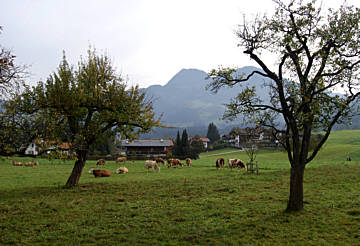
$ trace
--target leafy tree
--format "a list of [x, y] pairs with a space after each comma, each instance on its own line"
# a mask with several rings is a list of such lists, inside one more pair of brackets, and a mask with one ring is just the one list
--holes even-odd
[[184, 129], [182, 134], [181, 141], [182, 156], [189, 156], [190, 154], [190, 145], [187, 132], [186, 129]]
[[69, 129], [73, 151], [76, 153], [76, 161], [71, 174], [67, 181], [66, 186], [73, 186], [78, 184], [90, 147], [100, 138], [105, 135], [123, 134], [129, 139], [134, 139], [138, 134], [149, 132], [153, 126], [159, 126], [159, 121], [155, 120], [151, 102], [145, 100], [145, 94], [141, 92], [137, 86], [128, 89], [121, 76], [116, 74], [109, 58], [105, 55], [97, 55], [96, 50], [88, 50], [87, 60], [81, 59], [76, 70], [67, 63], [65, 55], [56, 72], [50, 75], [46, 82], [39, 82], [37, 86], [26, 90], [20, 97], [22, 104], [22, 110], [27, 113], [34, 113], [41, 112], [49, 117], [49, 121], [53, 122], [54, 132], [58, 134], [65, 129]]
[[[238, 46], [242, 48], [246, 54], [260, 66], [262, 70], [256, 70], [246, 75], [236, 76], [236, 68], [225, 68], [213, 69], [208, 76], [213, 79], [209, 85], [210, 89], [216, 92], [223, 86], [233, 86], [239, 83], [242, 88], [238, 96], [229, 103], [223, 118], [233, 119], [240, 115], [247, 115], [247, 118], [259, 125], [272, 128], [287, 151], [288, 158], [291, 165], [290, 180], [290, 193], [286, 211], [297, 211], [303, 209], [303, 179], [305, 166], [313, 160], [328, 138], [333, 127], [337, 123], [344, 123], [351, 115], [351, 107], [359, 96], [360, 34], [359, 22], [360, 18], [360, 10], [345, 3], [338, 10], [330, 9], [325, 14], [315, 1], [301, 1], [291, 0], [288, 5], [279, 0], [274, 0], [276, 8], [275, 14], [269, 18], [265, 16], [256, 18], [249, 22], [245, 21], [237, 29], [236, 34], [239, 40]], [[270, 102], [263, 102], [256, 94], [256, 89], [242, 84], [256, 75], [269, 79], [273, 82], [265, 84], [270, 90]], [[312, 152], [309, 150], [312, 132], [314, 129], [321, 130], [325, 133]], [[277, 64], [275, 68], [268, 64], [263, 56], [265, 51], [277, 59]], [[280, 118], [284, 122], [282, 127], [277, 124]], [[333, 92], [341, 90], [342, 94]]]
[[210, 123], [208, 127], [207, 135], [207, 138], [211, 139], [210, 140], [210, 144], [211, 144], [220, 139], [220, 135], [216, 126], [214, 123]]
[[40, 155], [48, 151], [52, 151], [53, 149], [54, 142], [39, 141], [43, 139], [49, 139], [56, 140], [51, 129], [53, 129], [52, 125], [53, 123], [49, 121], [47, 115], [43, 112], [39, 112], [32, 114], [28, 114], [22, 111], [19, 98], [11, 98], [11, 100], [7, 100], [2, 105], [2, 109], [0, 112], [0, 156], [11, 156], [15, 155], [22, 156], [30, 156], [35, 157], [35, 154], [28, 154], [25, 152], [27, 147], [30, 143], [37, 142], [38, 148], [38, 154]]
[[200, 153], [205, 151], [205, 147], [202, 141], [201, 140], [199, 135], [195, 135], [191, 140], [190, 145], [190, 153], [189, 157], [193, 159], [198, 159]]

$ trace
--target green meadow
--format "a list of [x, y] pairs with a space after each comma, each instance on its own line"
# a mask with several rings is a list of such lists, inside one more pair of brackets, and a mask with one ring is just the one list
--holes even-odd
[[[112, 161], [103, 168], [113, 173], [109, 178], [96, 178], [87, 171], [92, 168], [96, 168], [95, 161], [88, 161], [84, 169], [78, 186], [69, 190], [63, 187], [73, 167], [74, 161], [36, 159], [41, 164], [37, 167], [11, 166], [12, 158], [0, 158], [0, 245], [360, 245], [360, 130], [333, 132], [325, 146], [314, 161], [306, 167], [304, 182], [304, 211], [293, 213], [285, 213], [289, 189], [289, 165], [286, 153], [282, 151], [260, 151], [257, 158], [260, 169], [258, 175], [247, 173], [242, 170], [224, 168], [220, 170], [215, 170], [215, 160], [220, 157], [247, 160], [245, 152], [223, 154], [234, 149], [203, 153], [200, 159], [193, 161], [193, 168], [186, 167], [175, 169], [162, 166], [160, 173], [145, 169], [144, 161], [128, 162], [124, 164], [129, 170], [128, 174], [115, 174], [115, 169], [121, 166]], [[34, 159], [13, 158], [25, 162]], [[348, 155], [353, 159], [350, 163], [345, 161]]]

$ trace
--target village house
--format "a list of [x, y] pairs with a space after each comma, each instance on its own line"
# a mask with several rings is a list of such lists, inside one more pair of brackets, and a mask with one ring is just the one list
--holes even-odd
[[[54, 141], [49, 142], [45, 143], [48, 145], [46, 152], [46, 154], [50, 154], [51, 151], [53, 151], [57, 150], [64, 155], [72, 155], [71, 150], [70, 152], [71, 147], [71, 143], [63, 142], [60, 144], [56, 145], [56, 142]], [[45, 145], [43, 140], [35, 140], [35, 141], [31, 143], [26, 147], [25, 154], [28, 155], [32, 155], [36, 156], [39, 155], [39, 149], [41, 149], [40, 145], [41, 146], [44, 147], [44, 145]]]
[[254, 131], [253, 132], [251, 128], [242, 128], [237, 130], [237, 134], [235, 136], [225, 135], [222, 138], [223, 140], [228, 142], [229, 143], [234, 147], [239, 148], [246, 148], [246, 145], [250, 142], [251, 142], [259, 147], [270, 148], [279, 146], [278, 145], [278, 141], [276, 141], [272, 133], [271, 129], [262, 129]]
[[137, 139], [139, 140], [134, 140], [130, 142], [129, 140], [120, 140], [120, 144], [118, 146], [119, 151], [124, 153], [125, 152], [127, 156], [153, 156], [155, 157], [166, 156], [167, 153], [171, 152], [171, 149], [174, 145], [172, 140], [170, 139]]

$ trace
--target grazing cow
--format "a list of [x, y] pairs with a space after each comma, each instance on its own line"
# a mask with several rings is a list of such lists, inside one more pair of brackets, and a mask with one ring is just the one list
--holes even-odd
[[162, 163], [160, 164], [165, 165], [164, 160], [161, 158], [156, 158], [153, 160], [157, 162], [155, 163]]
[[96, 166], [103, 165], [105, 165], [106, 164], [106, 160], [104, 159], [99, 159], [96, 164]]
[[93, 174], [95, 178], [100, 177], [108, 177], [112, 174], [108, 171], [106, 170], [96, 170], [92, 169], [92, 174]]
[[186, 163], [188, 167], [192, 167], [192, 160], [190, 158], [186, 158]]
[[172, 163], [174, 159], [167, 159], [167, 163], [168, 163], [167, 167], [170, 168], [172, 165]]
[[182, 162], [178, 159], [169, 159], [167, 160], [168, 162], [168, 168], [172, 167], [175, 168], [179, 167], [179, 166], [183, 167], [184, 166]]
[[157, 161], [147, 160], [145, 162], [145, 167], [148, 169], [153, 168], [155, 166], [156, 162]]
[[28, 162], [24, 165], [28, 167], [38, 166], [38, 162]]
[[116, 159], [116, 163], [122, 162], [126, 162], [127, 158], [125, 157], [119, 157]]
[[161, 166], [157, 165], [157, 162], [153, 167], [154, 170], [158, 172], [160, 172], [160, 167]]
[[175, 159], [175, 162], [174, 160], [175, 165], [183, 167], [185, 165], [179, 160], [181, 159]]
[[240, 168], [244, 168], [245, 170], [246, 171], [247, 171], [247, 167], [246, 166], [243, 162], [242, 160], [238, 159], [230, 159], [228, 160], [229, 168], [237, 167]]
[[23, 163], [22, 162], [18, 162], [13, 160], [12, 163], [13, 166], [23, 166]]
[[145, 165], [145, 166], [147, 169], [148, 170], [151, 168], [157, 171], [160, 171], [160, 167], [157, 165], [156, 161], [148, 160], [146, 160]]
[[228, 164], [229, 168], [231, 168], [235, 167], [235, 163], [237, 162], [237, 159], [228, 159]]
[[116, 168], [116, 173], [119, 174], [123, 174], [128, 173], [128, 169], [124, 166], [121, 167], [117, 169]]
[[242, 160], [238, 159], [237, 158], [236, 166], [239, 168], [244, 168], [245, 170], [246, 171], [247, 171], [247, 167]]
[[216, 168], [219, 169], [223, 167], [224, 167], [225, 163], [224, 165], [225, 162], [223, 158], [218, 158], [216, 161]]

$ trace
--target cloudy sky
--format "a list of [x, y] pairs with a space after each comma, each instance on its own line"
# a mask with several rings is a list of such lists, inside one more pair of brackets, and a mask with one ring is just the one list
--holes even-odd
[[[89, 45], [96, 47], [98, 51], [107, 53], [112, 59], [118, 71], [129, 77], [131, 83], [136, 83], [142, 87], [146, 87], [152, 84], [165, 84], [179, 71], [183, 68], [197, 68], [207, 72], [219, 65], [240, 67], [255, 64], [236, 47], [237, 42], [234, 32], [236, 25], [241, 22], [243, 14], [250, 17], [257, 13], [271, 13], [274, 3], [270, 0], [253, 0], [249, 1], [231, 0], [71, 0], [0, 0], [1, 4], [0, 26], [4, 26], [0, 39], [0, 44], [12, 50], [17, 57], [17, 63], [31, 65], [30, 71], [32, 75], [28, 82], [34, 83], [39, 80], [45, 80], [51, 72], [55, 71], [65, 50], [69, 63], [76, 64], [81, 55], [85, 55]], [[338, 7], [341, 1], [335, 0], [323, 0], [325, 6]], [[357, 0], [347, 0], [348, 3], [358, 6]]]

